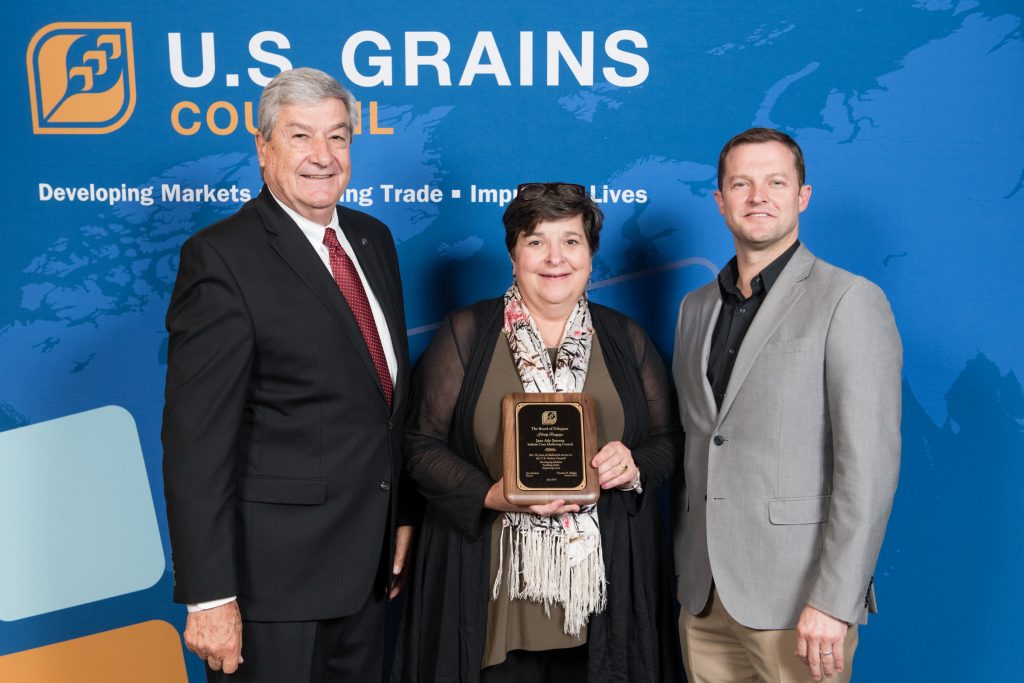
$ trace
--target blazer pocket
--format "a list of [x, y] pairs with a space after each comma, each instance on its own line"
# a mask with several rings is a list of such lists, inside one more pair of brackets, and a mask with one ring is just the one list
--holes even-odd
[[785, 354], [805, 352], [813, 349], [818, 339], [817, 337], [801, 337], [799, 338], [776, 340], [769, 341], [763, 348], [762, 353], [767, 354]]
[[769, 500], [768, 506], [769, 518], [772, 525], [814, 524], [827, 522], [831, 496], [826, 496], [780, 499]]
[[326, 499], [326, 478], [259, 476], [241, 476], [237, 484], [236, 495], [239, 499], [251, 502], [302, 505], [322, 505]]

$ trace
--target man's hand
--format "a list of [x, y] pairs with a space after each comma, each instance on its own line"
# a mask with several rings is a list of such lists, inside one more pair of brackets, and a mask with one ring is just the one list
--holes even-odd
[[823, 675], [830, 678], [837, 672], [842, 672], [845, 666], [844, 653], [844, 643], [848, 628], [848, 624], [810, 606], [806, 605], [800, 616], [796, 630], [797, 636], [797, 646], [796, 653], [809, 667], [812, 679], [819, 682]]
[[414, 535], [415, 526], [407, 525], [397, 527], [396, 534], [396, 542], [389, 596], [391, 600], [398, 596], [404, 588], [409, 574], [408, 566], [412, 559], [409, 555]]
[[184, 634], [184, 638], [187, 648], [205, 660], [210, 669], [228, 674], [234, 673], [243, 661], [241, 654], [242, 642], [242, 625], [237, 600], [218, 607], [189, 613]]

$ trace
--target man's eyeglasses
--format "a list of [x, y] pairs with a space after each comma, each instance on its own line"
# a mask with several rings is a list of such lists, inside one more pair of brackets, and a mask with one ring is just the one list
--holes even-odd
[[549, 182], [543, 183], [531, 182], [517, 185], [517, 195], [526, 200], [536, 199], [546, 194], [551, 193], [562, 196], [569, 197], [578, 197], [585, 198], [587, 194], [586, 188], [582, 185], [570, 183], [556, 182]]

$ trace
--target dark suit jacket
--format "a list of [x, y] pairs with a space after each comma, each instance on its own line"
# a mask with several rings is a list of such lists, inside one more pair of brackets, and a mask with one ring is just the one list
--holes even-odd
[[382, 591], [393, 545], [408, 376], [407, 341], [396, 249], [387, 226], [368, 215], [338, 206], [339, 221], [387, 318], [398, 364], [393, 406], [389, 409], [358, 325], [328, 270], [295, 224], [266, 190], [230, 217], [197, 233], [183, 245], [177, 278], [167, 316], [169, 347], [163, 430], [165, 488], [175, 579], [174, 600], [191, 603], [237, 595], [244, 619], [267, 621], [326, 619], [355, 613], [376, 585]]

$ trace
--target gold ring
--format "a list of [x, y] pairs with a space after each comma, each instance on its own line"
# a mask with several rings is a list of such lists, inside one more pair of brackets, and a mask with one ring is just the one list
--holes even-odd
[[624, 473], [628, 470], [629, 466], [627, 463], [623, 463], [621, 469], [621, 473]]

